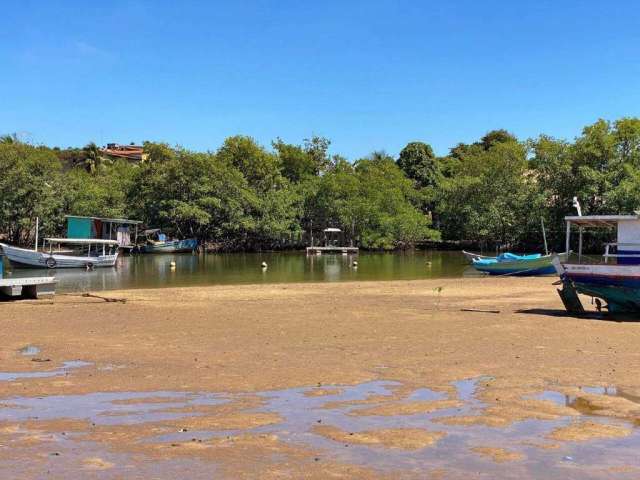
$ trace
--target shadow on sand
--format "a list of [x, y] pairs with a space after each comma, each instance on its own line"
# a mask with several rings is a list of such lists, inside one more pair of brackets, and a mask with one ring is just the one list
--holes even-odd
[[626, 313], [614, 313], [586, 312], [582, 314], [572, 314], [563, 309], [531, 308], [533, 309], [525, 309], [517, 310], [516, 313], [521, 314], [529, 314], [556, 317], [560, 317], [577, 318], [591, 320], [609, 321], [616, 322], [640, 322], [640, 314]]

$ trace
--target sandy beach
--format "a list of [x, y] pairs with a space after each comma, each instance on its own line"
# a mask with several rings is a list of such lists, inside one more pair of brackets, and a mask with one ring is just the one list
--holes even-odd
[[[567, 317], [550, 278], [469, 278], [420, 281], [226, 286], [101, 292], [112, 301], [73, 294], [56, 296], [54, 301], [0, 303], [0, 323], [3, 333], [0, 360], [0, 468], [4, 478], [169, 478], [189, 472], [189, 478], [462, 478], [475, 471], [478, 478], [534, 478], [546, 472], [548, 478], [632, 478], [640, 472], [640, 465], [624, 454], [637, 441], [634, 426], [640, 417], [640, 406], [637, 402], [640, 332], [639, 324]], [[591, 455], [589, 462], [578, 463], [580, 449], [626, 439], [632, 443], [603, 460]], [[26, 346], [38, 347], [36, 352], [19, 352]]]

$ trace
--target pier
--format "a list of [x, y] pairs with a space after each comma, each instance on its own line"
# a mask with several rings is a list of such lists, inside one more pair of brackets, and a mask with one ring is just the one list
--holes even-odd
[[55, 293], [55, 288], [56, 282], [55, 277], [29, 277], [25, 278], [14, 278], [10, 279], [4, 278], [0, 278], [0, 293], [11, 298], [20, 296], [24, 298], [37, 299], [46, 296], [53, 296]]
[[342, 234], [342, 230], [338, 228], [334, 228], [330, 227], [323, 230], [324, 236], [324, 246], [313, 246], [313, 235], [311, 238], [312, 245], [306, 248], [307, 255], [319, 255], [325, 253], [329, 253], [349, 255], [349, 254], [353, 255], [358, 254], [359, 248], [352, 246], [342, 246], [338, 243], [345, 243], [344, 238]]
[[307, 247], [306, 251], [308, 255], [315, 254], [331, 253], [354, 254], [358, 254], [358, 247], [340, 246], [317, 246], [313, 247]]

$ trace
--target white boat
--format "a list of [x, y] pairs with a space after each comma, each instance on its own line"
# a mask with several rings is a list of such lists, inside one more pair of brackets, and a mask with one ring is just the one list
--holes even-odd
[[[577, 226], [579, 231], [578, 252], [570, 261], [555, 261], [554, 265], [563, 283], [563, 288], [559, 293], [568, 311], [574, 313], [583, 313], [584, 309], [577, 294], [581, 294], [606, 301], [605, 309], [612, 313], [632, 313], [636, 315], [640, 312], [640, 215], [620, 215], [566, 216], [566, 246], [570, 248], [571, 226]], [[604, 253], [600, 259], [592, 255], [587, 256], [582, 254], [583, 232], [587, 228], [597, 228], [605, 230], [616, 230], [617, 241], [604, 244]], [[602, 309], [602, 302], [598, 299], [596, 303], [598, 309]]]
[[118, 257], [118, 242], [114, 240], [87, 239], [45, 238], [42, 250], [35, 250], [20, 248], [1, 243], [2, 250], [12, 264], [19, 266], [46, 268], [80, 268], [113, 267]]

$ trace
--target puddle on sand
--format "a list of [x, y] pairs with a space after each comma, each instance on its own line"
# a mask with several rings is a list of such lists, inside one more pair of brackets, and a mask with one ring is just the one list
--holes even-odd
[[64, 362], [62, 366], [52, 370], [27, 372], [0, 372], [0, 381], [14, 381], [20, 379], [43, 378], [66, 375], [69, 370], [83, 367], [91, 365], [91, 363], [78, 360], [70, 361]]
[[[330, 458], [384, 471], [401, 470], [425, 473], [434, 468], [442, 468], [453, 477], [481, 472], [489, 478], [607, 478], [610, 474], [608, 468], [621, 469], [615, 474], [620, 478], [636, 478], [640, 472], [640, 457], [636, 454], [640, 443], [640, 435], [635, 430], [629, 437], [581, 442], [556, 442], [545, 438], [556, 429], [576, 422], [575, 417], [561, 417], [551, 420], [528, 419], [500, 427], [491, 427], [483, 425], [447, 425], [436, 421], [441, 417], [482, 415], [485, 405], [478, 397], [478, 393], [492, 377], [484, 376], [454, 382], [456, 397], [461, 406], [422, 413], [395, 415], [352, 415], [358, 410], [384, 404], [384, 397], [394, 394], [391, 388], [399, 384], [391, 382], [371, 382], [353, 386], [324, 386], [342, 389], [343, 394], [330, 397], [316, 397], [305, 395], [306, 389], [294, 389], [264, 393], [268, 403], [259, 410], [277, 413], [283, 418], [282, 423], [258, 428], [254, 431], [277, 434], [283, 440], [311, 446], [321, 458]], [[415, 450], [388, 448], [374, 444], [364, 445], [348, 441], [349, 436], [364, 432], [374, 432], [388, 429], [422, 429], [428, 432], [441, 432], [446, 435], [432, 446]], [[522, 457], [521, 461], [499, 463], [470, 451], [475, 447], [503, 448]], [[393, 399], [393, 403], [400, 404], [409, 401], [435, 401], [448, 399], [446, 394], [421, 387], [401, 400]], [[339, 408], [326, 408], [327, 403], [368, 399], [372, 395], [383, 395], [381, 402], [369, 404], [344, 404]], [[345, 433], [334, 440], [321, 434], [318, 425], [334, 427]], [[602, 394], [610, 394], [617, 390], [585, 387], [584, 391]], [[611, 419], [588, 417], [590, 421], [609, 424], [619, 422]]]
[[26, 356], [33, 356], [39, 354], [41, 350], [40, 349], [39, 347], [31, 345], [27, 345], [27, 346], [20, 348], [18, 351], [21, 355]]
[[41, 397], [27, 397], [9, 398], [7, 407], [0, 409], [0, 418], [9, 422], [19, 422], [36, 419], [41, 420], [52, 420], [61, 418], [86, 420], [98, 425], [127, 425], [161, 421], [200, 415], [196, 412], [182, 411], [174, 411], [170, 409], [185, 409], [189, 407], [215, 405], [226, 403], [226, 399], [219, 395], [207, 393], [168, 392], [141, 392], [93, 393], [82, 395], [65, 395]]
[[[454, 382], [455, 395], [420, 387], [402, 398], [396, 397], [398, 382], [374, 381], [351, 386], [323, 385], [328, 394], [313, 395], [314, 388], [297, 388], [256, 393], [265, 401], [260, 407], [241, 410], [248, 413], [265, 412], [278, 414], [282, 422], [241, 430], [197, 430], [149, 435], [143, 440], [144, 444], [201, 441], [242, 433], [274, 434], [282, 441], [309, 449], [314, 458], [358, 465], [386, 473], [396, 471], [424, 475], [435, 469], [444, 469], [446, 478], [482, 474], [480, 478], [528, 478], [569, 479], [610, 478], [616, 468], [616, 478], [636, 478], [640, 472], [640, 458], [637, 454], [640, 436], [635, 430], [628, 437], [580, 442], [553, 441], [546, 438], [554, 430], [588, 419], [592, 423], [621, 424], [625, 421], [591, 416], [561, 417], [550, 420], [527, 419], [499, 427], [480, 425], [450, 425], [437, 422], [442, 417], [482, 415], [486, 404], [477, 397], [491, 377], [481, 377]], [[139, 424], [169, 420], [200, 414], [184, 407], [198, 405], [214, 405], [243, 398], [247, 395], [173, 392], [132, 392], [128, 393], [98, 393], [37, 398], [9, 398], [5, 407], [0, 409], [0, 416], [10, 423], [37, 418], [45, 421], [58, 418], [85, 419], [104, 425]], [[457, 399], [458, 404], [427, 412], [384, 415], [354, 414], [373, 406]], [[417, 432], [445, 434], [431, 446], [407, 442], [402, 433]], [[472, 450], [479, 447], [489, 450], [502, 448], [521, 460], [499, 463]], [[527, 398], [550, 400], [563, 406], [567, 405], [565, 395], [550, 390]], [[584, 388], [585, 393], [611, 394], [620, 390]], [[376, 432], [398, 435], [396, 443], [380, 436]], [[201, 471], [197, 465], [189, 474], [197, 476]], [[78, 439], [76, 451], [84, 448]], [[164, 474], [159, 478], [172, 478]]]
[[216, 465], [193, 458], [179, 458], [165, 459], [124, 452], [115, 451], [98, 443], [84, 440], [80, 443], [71, 435], [54, 434], [48, 435], [45, 442], [29, 442], [28, 438], [34, 433], [27, 430], [18, 430], [13, 437], [13, 440], [4, 445], [11, 452], [4, 456], [0, 447], [0, 470], [3, 474], [1, 478], [12, 478], [37, 479], [50, 478], [85, 479], [90, 478], [140, 480], [186, 478], [193, 480], [209, 480], [217, 477]]

